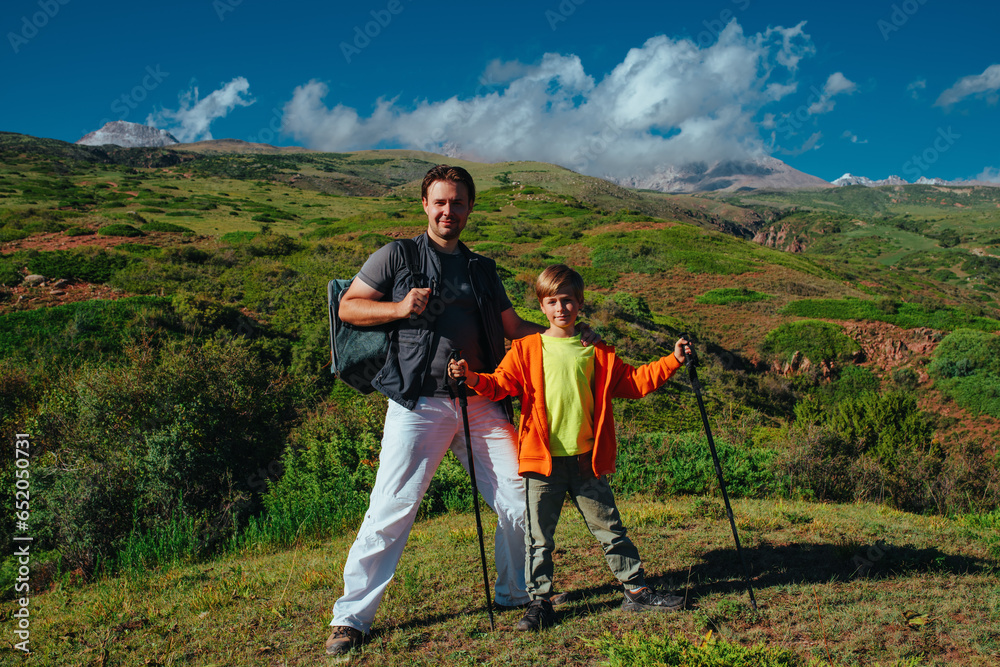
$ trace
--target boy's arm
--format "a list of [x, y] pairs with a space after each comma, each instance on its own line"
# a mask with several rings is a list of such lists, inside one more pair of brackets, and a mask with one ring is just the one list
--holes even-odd
[[518, 346], [514, 345], [493, 373], [479, 373], [472, 371], [466, 372], [467, 386], [478, 395], [483, 396], [492, 401], [497, 401], [507, 397], [519, 397], [523, 394], [524, 382], [524, 375], [519, 361]]
[[658, 388], [666, 382], [682, 364], [673, 353], [658, 360], [636, 368], [622, 361], [615, 354], [611, 383], [611, 393], [613, 397], [637, 399], [645, 396]]

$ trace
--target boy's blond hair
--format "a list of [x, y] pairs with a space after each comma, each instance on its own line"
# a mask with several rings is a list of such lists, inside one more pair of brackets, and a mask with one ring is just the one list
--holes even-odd
[[548, 267], [537, 277], [535, 289], [537, 298], [541, 301], [543, 298], [555, 295], [559, 293], [569, 293], [579, 301], [583, 303], [584, 291], [584, 281], [579, 273], [564, 264], [556, 264]]

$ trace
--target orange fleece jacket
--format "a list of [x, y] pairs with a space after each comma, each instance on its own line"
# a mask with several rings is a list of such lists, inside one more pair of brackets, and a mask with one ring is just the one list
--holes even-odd
[[[500, 400], [508, 396], [522, 398], [518, 443], [519, 474], [533, 472], [548, 476], [553, 472], [544, 391], [541, 334], [533, 334], [514, 341], [510, 350], [494, 373], [481, 374], [473, 391], [494, 401]], [[613, 348], [599, 341], [595, 346], [594, 425], [595, 443], [592, 452], [592, 467], [596, 476], [615, 472], [617, 447], [611, 398], [641, 398], [663, 384], [681, 365], [673, 354], [636, 368], [618, 358]]]

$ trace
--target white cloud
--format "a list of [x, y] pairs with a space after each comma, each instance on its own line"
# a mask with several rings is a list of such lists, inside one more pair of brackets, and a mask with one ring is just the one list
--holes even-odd
[[943, 92], [934, 105], [948, 108], [965, 98], [973, 95], [994, 94], [987, 96], [989, 103], [996, 104], [996, 92], [1000, 89], [1000, 64], [992, 64], [981, 75], [972, 75], [961, 78], [951, 87]]
[[927, 82], [923, 79], [919, 79], [912, 82], [907, 86], [907, 90], [911, 95], [913, 99], [920, 99], [920, 91], [925, 90], [927, 86]]
[[792, 149], [778, 148], [778, 152], [792, 156], [797, 156], [805, 153], [811, 150], [817, 150], [823, 146], [819, 142], [822, 138], [822, 132], [815, 132], [797, 149]]
[[863, 140], [859, 139], [859, 137], [846, 129], [842, 135], [842, 138], [847, 139], [851, 141], [851, 143], [857, 143], [864, 144], [869, 143], [867, 139]]
[[456, 154], [485, 161], [544, 160], [594, 175], [625, 176], [671, 164], [758, 156], [766, 152], [754, 120], [765, 106], [795, 91], [794, 72], [800, 60], [815, 51], [801, 24], [791, 28], [769, 28], [764, 34], [745, 35], [735, 20], [720, 33], [716, 43], [700, 49], [692, 40], [656, 36], [628, 52], [622, 62], [600, 80], [587, 73], [578, 56], [547, 53], [537, 65], [491, 61], [482, 77], [480, 91], [474, 97], [419, 102], [407, 109], [395, 99], [378, 99], [369, 117], [342, 105], [326, 106], [327, 84], [314, 80], [298, 87], [284, 109], [282, 130], [310, 148], [333, 151], [354, 150], [387, 145]]
[[856, 84], [847, 79], [841, 72], [835, 72], [829, 76], [827, 81], [824, 85], [822, 93], [816, 101], [808, 107], [808, 113], [814, 115], [830, 112], [834, 107], [833, 97], [839, 94], [853, 94], [857, 88]]
[[974, 177], [974, 180], [979, 180], [994, 183], [1000, 183], [1000, 168], [992, 167], [986, 167], [981, 173]]
[[249, 106], [255, 102], [245, 96], [250, 88], [246, 77], [237, 77], [222, 87], [199, 100], [199, 89], [195, 87], [179, 96], [179, 106], [177, 110], [162, 109], [148, 116], [146, 123], [169, 131], [182, 142], [188, 142], [213, 139], [208, 127], [213, 121], [224, 117], [238, 106]]

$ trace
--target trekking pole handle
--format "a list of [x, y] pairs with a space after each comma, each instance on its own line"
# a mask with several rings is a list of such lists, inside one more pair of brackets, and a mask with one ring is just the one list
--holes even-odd
[[[459, 378], [461, 379], [452, 378], [450, 374], [450, 368], [447, 371], [449, 381], [454, 383], [456, 388], [456, 392], [460, 401], [460, 405], [467, 405], [467, 389], [466, 378]], [[449, 361], [457, 361], [461, 360], [461, 349], [453, 349], [449, 356]]]
[[682, 332], [680, 335], [681, 338], [687, 341], [687, 347], [689, 352], [685, 353], [686, 360], [684, 365], [690, 369], [694, 368], [698, 363], [697, 355], [694, 346], [692, 337], [687, 333]]

